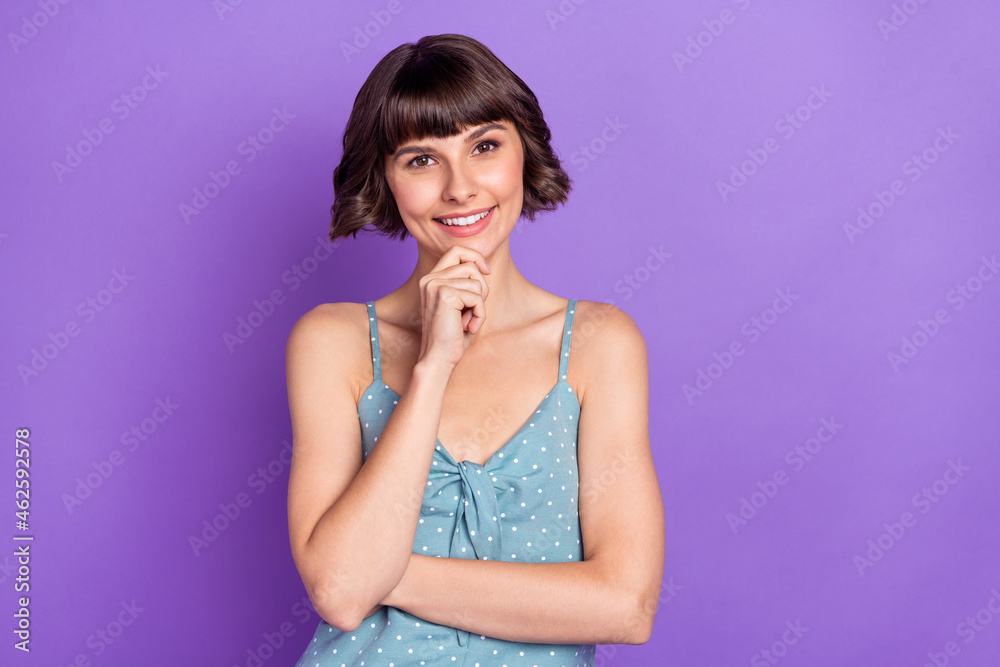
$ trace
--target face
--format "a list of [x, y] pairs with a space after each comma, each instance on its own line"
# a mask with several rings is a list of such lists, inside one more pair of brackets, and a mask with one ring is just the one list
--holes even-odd
[[415, 239], [422, 252], [439, 257], [453, 245], [461, 245], [478, 251], [487, 258], [507, 240], [519, 217], [523, 201], [523, 148], [517, 129], [507, 120], [464, 129], [458, 134], [442, 139], [431, 137], [407, 142], [386, 158], [386, 179], [406, 228]]

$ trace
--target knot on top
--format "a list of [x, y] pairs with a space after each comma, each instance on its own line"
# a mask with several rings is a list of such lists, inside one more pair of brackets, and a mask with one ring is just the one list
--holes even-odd
[[463, 555], [460, 548], [470, 542], [476, 559], [501, 560], [502, 548], [499, 512], [496, 493], [491, 480], [491, 475], [485, 471], [483, 467], [473, 462], [466, 461], [457, 464], [457, 471], [461, 481], [461, 492], [456, 513], [456, 530], [452, 537], [451, 547], [449, 553], [450, 557], [468, 557]]

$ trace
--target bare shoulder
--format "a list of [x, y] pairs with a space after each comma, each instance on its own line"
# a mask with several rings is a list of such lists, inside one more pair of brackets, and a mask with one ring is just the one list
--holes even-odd
[[357, 327], [360, 314], [365, 308], [364, 304], [345, 302], [319, 304], [303, 314], [297, 321], [293, 328], [293, 332], [305, 330], [311, 335], [317, 335], [322, 332], [335, 332], [348, 333]]
[[319, 304], [305, 313], [296, 321], [289, 335], [288, 346], [304, 346], [314, 342], [329, 343], [332, 337], [338, 343], [348, 342], [352, 338], [356, 339], [364, 336], [368, 327], [362, 327], [362, 322], [367, 321], [364, 315], [365, 305], [347, 302]]
[[582, 403], [585, 399], [587, 387], [615, 378], [627, 377], [648, 381], [648, 354], [645, 340], [638, 326], [631, 316], [613, 304], [593, 301], [581, 300], [576, 303], [571, 341], [573, 368], [579, 383], [578, 394]]
[[593, 301], [580, 300], [576, 304], [573, 323], [572, 344], [574, 352], [579, 348], [591, 363], [613, 358], [617, 350], [623, 349], [633, 354], [641, 350], [645, 351], [645, 341], [639, 328], [631, 316], [613, 304]]
[[292, 327], [286, 346], [286, 365], [288, 373], [307, 368], [318, 371], [318, 375], [329, 377], [333, 374], [355, 380], [365, 366], [361, 363], [366, 359], [369, 338], [364, 304], [340, 302], [320, 304], [303, 314]]

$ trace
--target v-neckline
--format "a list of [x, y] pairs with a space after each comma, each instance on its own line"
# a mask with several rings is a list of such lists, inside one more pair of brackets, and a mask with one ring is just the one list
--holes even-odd
[[[533, 408], [532, 412], [511, 438], [501, 445], [487, 460], [483, 465], [467, 459], [461, 462], [456, 461], [440, 438], [436, 438], [436, 443], [449, 461], [457, 465], [470, 463], [485, 468], [512, 443], [517, 439], [531, 422], [534, 417], [562, 383], [569, 386], [565, 379], [560, 379], [546, 394], [544, 398]], [[370, 389], [373, 384], [380, 381], [383, 387], [398, 398], [402, 397], [380, 378], [371, 383], [362, 395]], [[570, 386], [570, 392], [576, 401], [576, 395]]]

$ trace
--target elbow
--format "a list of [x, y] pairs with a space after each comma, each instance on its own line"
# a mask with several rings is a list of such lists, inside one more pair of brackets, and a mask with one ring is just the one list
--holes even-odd
[[347, 595], [338, 581], [329, 578], [317, 582], [307, 589], [310, 600], [318, 614], [325, 622], [344, 632], [353, 632], [360, 626], [362, 619], [351, 597]]
[[631, 645], [641, 645], [646, 643], [650, 640], [652, 633], [652, 623], [641, 623], [630, 629], [630, 633], [627, 635], [627, 639], [624, 643]]
[[349, 633], [354, 632], [359, 627], [360, 623], [346, 618], [342, 618], [324, 611], [321, 612], [317, 610], [319, 614], [324, 621], [342, 632]]
[[640, 609], [638, 611], [633, 605], [631, 613], [624, 616], [624, 626], [621, 625], [621, 619], [617, 630], [617, 635], [620, 640], [614, 643], [633, 645], [641, 645], [647, 643], [651, 637], [653, 626], [653, 616]]
[[349, 613], [343, 613], [342, 611], [334, 609], [334, 610], [320, 612], [320, 616], [329, 624], [335, 627], [342, 632], [355, 632], [360, 625], [361, 621], [356, 615]]
[[379, 606], [386, 593], [377, 589], [379, 581], [372, 581], [371, 573], [354, 569], [329, 557], [323, 562], [318, 562], [315, 556], [306, 552], [300, 552], [297, 564], [305, 588], [313, 607], [323, 621], [343, 632], [352, 632], [358, 629], [367, 617]]
[[647, 643], [652, 635], [655, 617], [658, 606], [659, 598], [657, 594], [651, 595], [643, 591], [643, 594], [627, 596], [628, 606], [624, 614], [619, 615], [619, 624], [624, 618], [624, 626], [618, 625], [618, 635], [621, 639], [619, 643], [633, 645], [641, 645]]
[[606, 626], [608, 630], [608, 641], [598, 642], [617, 644], [640, 645], [647, 643], [652, 636], [655, 617], [661, 597], [660, 582], [642, 581], [632, 577], [624, 577], [619, 573], [628, 569], [615, 565], [612, 569], [612, 573], [602, 577], [606, 588], [606, 598], [610, 604], [606, 604]]

